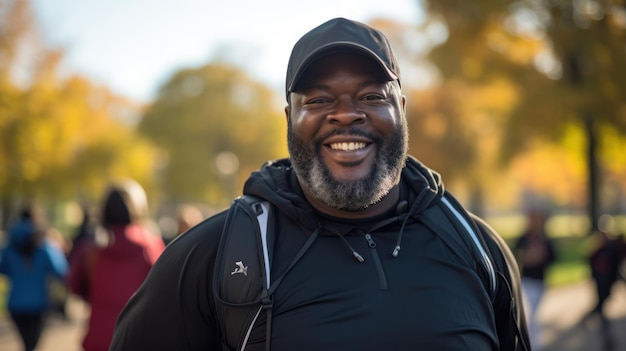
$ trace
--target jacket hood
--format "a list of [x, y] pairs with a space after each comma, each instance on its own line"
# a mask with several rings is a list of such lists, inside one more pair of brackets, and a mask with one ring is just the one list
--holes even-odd
[[253, 172], [244, 185], [243, 194], [248, 195], [252, 195], [263, 199], [271, 203], [280, 211], [296, 222], [301, 224], [309, 230], [313, 230], [319, 226], [313, 208], [309, 205], [302, 192], [296, 177], [296, 175], [289, 159], [286, 158], [267, 162], [257, 171]]
[[12, 227], [9, 231], [9, 237], [10, 243], [19, 247], [20, 247], [28, 243], [36, 235], [37, 229], [33, 222], [25, 219], [22, 219]]
[[[306, 228], [313, 230], [319, 226], [314, 210], [306, 200], [297, 180], [295, 172], [288, 158], [267, 162], [257, 171], [253, 172], [244, 185], [243, 193], [261, 198], [271, 203], [280, 211], [295, 221], [302, 224]], [[440, 175], [427, 167], [413, 157], [409, 156], [402, 171], [401, 182], [401, 199], [398, 204], [398, 211], [399, 215], [408, 213], [413, 218], [428, 207], [438, 202], [444, 194], [444, 187]]]
[[408, 193], [399, 202], [406, 201], [411, 205], [408, 211], [411, 216], [415, 216], [419, 214], [425, 209], [439, 202], [443, 196], [445, 189], [441, 177], [438, 173], [422, 164], [422, 163], [413, 157], [409, 156], [406, 161], [406, 165], [402, 172], [401, 184], [409, 189]]

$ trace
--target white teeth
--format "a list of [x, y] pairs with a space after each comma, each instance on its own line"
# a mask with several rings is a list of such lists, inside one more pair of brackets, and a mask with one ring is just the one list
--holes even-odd
[[343, 142], [341, 143], [334, 143], [330, 144], [331, 149], [335, 150], [339, 150], [346, 151], [355, 150], [365, 148], [366, 144], [362, 142]]

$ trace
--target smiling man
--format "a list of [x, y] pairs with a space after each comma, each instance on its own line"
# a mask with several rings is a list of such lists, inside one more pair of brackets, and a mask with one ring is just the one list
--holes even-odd
[[405, 99], [400, 93], [399, 83], [381, 72], [379, 65], [369, 57], [356, 51], [337, 53], [318, 58], [305, 69], [290, 95], [290, 104], [285, 109], [288, 122], [288, 144], [292, 163], [307, 199], [325, 212], [342, 216], [342, 212], [352, 212], [348, 215], [355, 218], [366, 218], [396, 203], [398, 199], [398, 191], [389, 192], [397, 187], [407, 154], [407, 128], [404, 113]]
[[409, 155], [405, 99], [401, 91], [400, 72], [394, 52], [382, 32], [361, 23], [337, 17], [309, 31], [294, 46], [287, 70], [285, 111], [290, 158], [269, 162], [250, 176], [243, 189], [244, 198], [236, 200], [231, 208], [202, 222], [171, 243], [119, 317], [111, 350], [416, 350], [529, 350], [517, 268], [510, 251], [496, 233], [480, 219], [466, 211], [443, 186], [440, 176]]

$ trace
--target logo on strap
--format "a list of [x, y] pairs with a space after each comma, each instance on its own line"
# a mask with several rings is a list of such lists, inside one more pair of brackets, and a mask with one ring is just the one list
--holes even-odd
[[247, 272], [248, 266], [244, 266], [242, 262], [243, 261], [237, 261], [235, 264], [236, 266], [235, 270], [231, 272], [231, 275], [239, 274], [243, 274], [246, 276], [247, 276]]

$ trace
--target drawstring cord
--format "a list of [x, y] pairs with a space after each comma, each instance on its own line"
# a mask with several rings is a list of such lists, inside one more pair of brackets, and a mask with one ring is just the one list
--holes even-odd
[[392, 253], [392, 255], [394, 258], [398, 256], [401, 246], [400, 246], [403, 233], [405, 229], [407, 223], [410, 216], [408, 215], [407, 214], [403, 221], [399, 232], [397, 240], [396, 245]]
[[402, 236], [409, 218], [410, 217], [409, 213], [417, 213], [421, 212], [430, 202], [435, 194], [431, 188], [425, 188], [421, 190], [417, 197], [413, 202], [413, 206], [411, 210], [407, 213], [408, 201], [400, 201], [396, 208], [396, 212], [398, 215], [403, 214], [406, 216], [403, 220], [398, 236], [397, 240], [396, 245], [392, 253], [393, 258], [397, 257], [401, 248], [401, 244]]
[[343, 241], [346, 246], [351, 252], [351, 253], [359, 263], [364, 262], [364, 260], [363, 256], [358, 253], [347, 240], [341, 233], [331, 228], [329, 228], [325, 227], [324, 229], [328, 230], [336, 235]]
[[364, 259], [362, 255], [361, 255], [352, 247], [344, 236], [339, 234], [339, 236], [349, 248], [351, 250], [352, 254], [357, 260], [359, 262], [364, 262]]
[[[402, 201], [397, 205], [396, 212], [399, 216], [393, 217], [383, 221], [379, 223], [369, 230], [370, 232], [395, 222], [402, 222], [395, 247], [392, 253], [392, 257], [397, 257], [401, 247], [400, 245], [403, 233], [410, 217], [408, 213], [406, 213], [408, 203], [406, 201]], [[350, 250], [351, 254], [355, 257], [358, 262], [364, 262], [363, 256], [357, 252], [344, 236], [344, 235], [337, 231], [332, 228], [323, 227], [327, 230], [333, 233], [339, 237], [344, 243], [346, 247]]]

